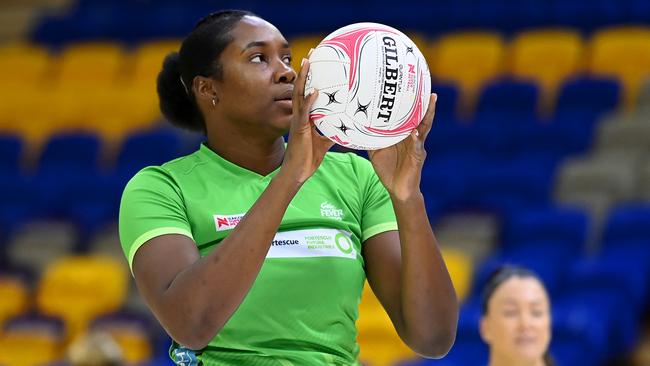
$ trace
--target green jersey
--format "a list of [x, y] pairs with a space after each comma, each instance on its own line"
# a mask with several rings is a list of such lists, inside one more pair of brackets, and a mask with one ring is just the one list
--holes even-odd
[[[297, 365], [356, 365], [358, 352], [355, 323], [365, 276], [362, 243], [371, 236], [397, 228], [395, 216], [388, 194], [376, 175], [369, 161], [353, 154], [327, 153], [319, 169], [301, 188], [288, 207], [259, 274], [243, 302], [225, 325], [203, 350], [192, 351], [174, 342], [169, 353], [178, 365]], [[204, 144], [197, 152], [156, 167], [147, 167], [135, 175], [126, 186], [120, 208], [119, 229], [122, 246], [130, 266], [138, 248], [154, 237], [166, 234], [181, 234], [192, 238], [202, 256], [209, 255], [234, 228], [259, 197], [278, 170], [264, 177], [221, 158]], [[236, 281], [236, 277], [213, 280]]]

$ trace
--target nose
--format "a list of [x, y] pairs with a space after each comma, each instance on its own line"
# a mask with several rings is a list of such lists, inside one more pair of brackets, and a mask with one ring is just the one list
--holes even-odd
[[296, 72], [295, 72], [291, 66], [287, 64], [282, 60], [278, 60], [278, 65], [274, 74], [274, 81], [277, 83], [293, 83], [297, 76]]
[[519, 324], [522, 329], [528, 329], [534, 324], [534, 320], [532, 316], [528, 314], [521, 314], [519, 320]]

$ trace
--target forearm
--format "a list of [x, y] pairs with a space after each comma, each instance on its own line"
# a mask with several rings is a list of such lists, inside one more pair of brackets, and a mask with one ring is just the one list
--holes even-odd
[[163, 294], [164, 311], [168, 312], [167, 319], [174, 319], [171, 325], [178, 328], [177, 333], [184, 334], [190, 332], [192, 341], [191, 348], [203, 348], [223, 326], [242, 302], [257, 277], [286, 209], [300, 187], [277, 175], [228, 237], [222, 241], [214, 251], [178, 274]]
[[454, 288], [426, 214], [424, 199], [421, 193], [407, 200], [401, 200], [391, 197], [396, 214], [401, 245], [402, 270], [401, 275], [401, 306], [404, 336], [408, 339], [415, 350], [424, 355], [438, 356], [446, 353], [453, 342], [458, 318], [458, 304]]

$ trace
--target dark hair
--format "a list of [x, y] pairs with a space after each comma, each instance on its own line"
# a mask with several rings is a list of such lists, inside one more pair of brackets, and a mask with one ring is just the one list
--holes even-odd
[[[505, 282], [511, 278], [515, 277], [522, 278], [534, 278], [543, 284], [539, 276], [529, 269], [520, 266], [510, 265], [505, 265], [495, 270], [489, 277], [482, 293], [481, 302], [481, 312], [484, 317], [488, 311], [488, 304], [490, 299], [496, 290], [498, 288]], [[547, 366], [555, 366], [556, 364], [548, 349], [544, 355], [544, 364]]]
[[244, 16], [257, 16], [251, 12], [240, 10], [226, 10], [212, 13], [204, 17], [196, 23], [192, 31], [183, 41], [179, 51], [168, 54], [164, 60], [162, 67], [157, 79], [157, 88], [160, 108], [164, 116], [176, 126], [195, 131], [206, 133], [205, 122], [196, 102], [192, 87], [193, 79], [198, 76], [212, 77], [218, 79], [222, 79], [222, 67], [218, 61], [219, 57], [224, 50], [233, 40], [230, 32]]

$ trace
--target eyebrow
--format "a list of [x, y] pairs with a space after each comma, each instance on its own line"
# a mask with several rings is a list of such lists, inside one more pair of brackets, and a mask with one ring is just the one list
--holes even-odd
[[[242, 53], [246, 51], [247, 49], [255, 47], [263, 47], [268, 46], [269, 43], [264, 41], [254, 41], [247, 44], [242, 51]], [[282, 48], [290, 48], [290, 46], [288, 42], [284, 42], [282, 45]]]

